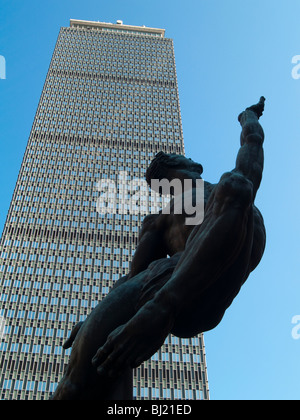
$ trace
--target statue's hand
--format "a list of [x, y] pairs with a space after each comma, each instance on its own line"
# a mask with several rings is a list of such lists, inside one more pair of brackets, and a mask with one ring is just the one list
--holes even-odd
[[173, 324], [173, 320], [171, 314], [166, 309], [159, 307], [152, 300], [140, 309], [137, 313], [128, 323], [117, 328], [110, 334], [104, 346], [99, 349], [91, 362], [97, 369], [98, 374], [107, 376], [111, 378], [115, 378], [127, 367], [133, 368], [137, 367], [144, 361], [149, 359], [163, 344], [166, 337], [170, 332]]
[[263, 115], [265, 104], [265, 97], [262, 96], [257, 104], [251, 106], [245, 109], [247, 110], [243, 112], [238, 116], [238, 119], [241, 123], [243, 116], [243, 114], [248, 110], [252, 111], [257, 115], [258, 119]]

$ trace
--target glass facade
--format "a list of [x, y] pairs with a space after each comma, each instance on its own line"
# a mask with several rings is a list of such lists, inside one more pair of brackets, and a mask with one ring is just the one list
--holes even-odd
[[[104, 179], [117, 180], [120, 171], [127, 171], [129, 179], [143, 178], [150, 161], [160, 151], [184, 154], [184, 149], [174, 55], [173, 41], [164, 37], [164, 30], [160, 30], [71, 20], [71, 26], [61, 28], [45, 82], [17, 181], [0, 244], [0, 356], [1, 376], [0, 381], [1, 399], [48, 399], [61, 378], [70, 354], [61, 347], [75, 323], [84, 319], [91, 310], [108, 292], [114, 281], [128, 272], [143, 216], [139, 214], [99, 214], [96, 205], [99, 194], [97, 183]], [[209, 399], [203, 338], [201, 335], [185, 341], [169, 335], [160, 351], [134, 372], [134, 398], [139, 399]]]

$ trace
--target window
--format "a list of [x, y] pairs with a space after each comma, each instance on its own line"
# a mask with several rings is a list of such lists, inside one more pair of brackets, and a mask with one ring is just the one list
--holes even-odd
[[3, 384], [3, 389], [5, 390], [9, 390], [11, 388], [12, 382], [11, 380], [5, 380]]
[[27, 383], [26, 390], [29, 391], [34, 391], [35, 382], [33, 381], [28, 381]]
[[14, 389], [16, 390], [20, 390], [19, 391], [23, 389], [23, 383], [25, 382], [18, 380], [16, 380]]

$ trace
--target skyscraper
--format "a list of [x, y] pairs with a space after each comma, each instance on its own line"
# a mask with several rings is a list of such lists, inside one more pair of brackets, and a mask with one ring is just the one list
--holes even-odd
[[[165, 37], [165, 30], [125, 25], [120, 21], [116, 24], [71, 20], [70, 27], [61, 28], [45, 82], [17, 181], [1, 240], [0, 340], [1, 399], [47, 399], [59, 382], [69, 358], [70, 351], [63, 351], [61, 346], [75, 324], [86, 316], [107, 293], [115, 280], [128, 272], [143, 214], [100, 213], [97, 208], [99, 180], [117, 180], [119, 172], [126, 172], [129, 180], [144, 177], [148, 165], [158, 151], [183, 154], [184, 150], [173, 41]], [[170, 335], [160, 351], [134, 372], [134, 397], [138, 399], [208, 399], [208, 391], [204, 344], [201, 335], [192, 339], [181, 340]]]

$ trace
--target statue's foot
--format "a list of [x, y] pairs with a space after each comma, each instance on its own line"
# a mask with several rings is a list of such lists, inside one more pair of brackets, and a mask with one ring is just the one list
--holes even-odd
[[263, 115], [264, 108], [265, 104], [265, 97], [262, 96], [260, 99], [260, 101], [256, 104], [250, 107], [246, 108], [246, 111], [243, 111], [238, 117], [239, 122], [241, 122], [242, 117], [245, 112], [249, 110], [254, 112], [257, 115], [258, 119]]

